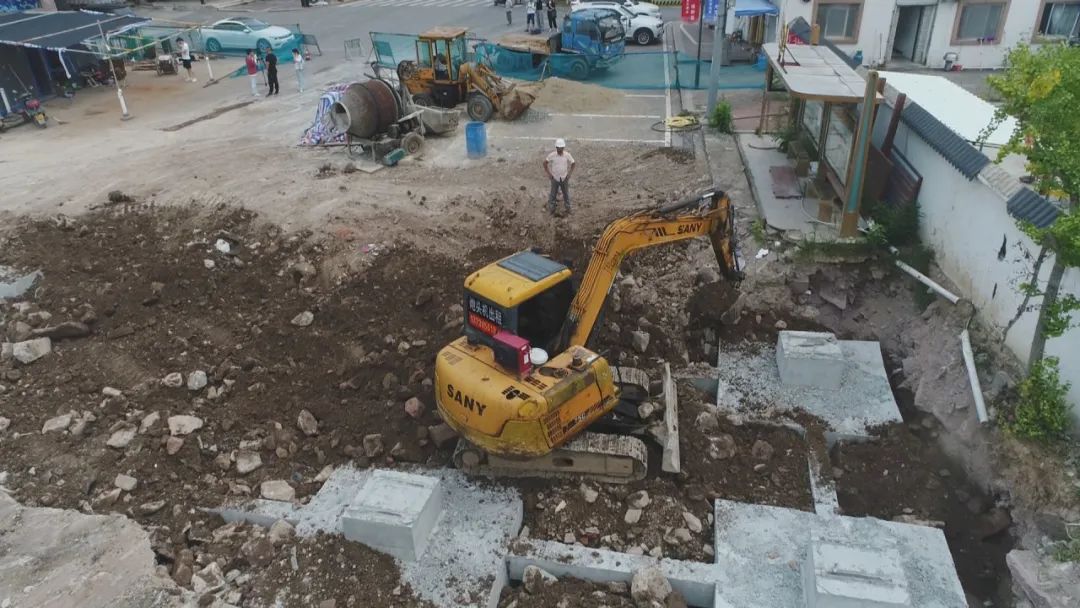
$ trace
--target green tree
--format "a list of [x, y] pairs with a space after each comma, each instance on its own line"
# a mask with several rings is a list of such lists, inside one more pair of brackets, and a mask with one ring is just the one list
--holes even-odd
[[[1061, 201], [1063, 214], [1049, 227], [1042, 229], [1023, 223], [1020, 228], [1041, 247], [1032, 269], [1031, 278], [1021, 286], [1025, 299], [1006, 328], [1006, 333], [1030, 306], [1031, 298], [1042, 297], [1029, 357], [1029, 374], [1042, 361], [1047, 339], [1060, 336], [1073, 326], [1071, 313], [1080, 309], [1080, 301], [1070, 295], [1060, 296], [1060, 284], [1066, 268], [1080, 266], [1080, 213], [1076, 210], [1080, 199], [1080, 47], [1070, 47], [1064, 44], [1047, 44], [1036, 51], [1024, 44], [1014, 48], [1007, 54], [1005, 70], [988, 78], [989, 84], [1003, 98], [994, 120], [981, 136], [984, 140], [1006, 117], [1016, 118], [1017, 125], [1007, 145], [1000, 150], [998, 161], [1013, 153], [1027, 157], [1028, 170], [1035, 180], [1033, 186], [1040, 193]], [[1038, 278], [1042, 264], [1049, 254], [1053, 254], [1053, 265], [1045, 285], [1041, 286]]]

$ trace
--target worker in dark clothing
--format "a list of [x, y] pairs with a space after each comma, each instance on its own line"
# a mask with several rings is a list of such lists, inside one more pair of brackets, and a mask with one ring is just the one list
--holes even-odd
[[546, 10], [549, 30], [554, 31], [558, 30], [557, 17], [557, 12], [555, 0], [546, 0]]
[[271, 49], [269, 49], [265, 57], [265, 63], [267, 67], [267, 78], [269, 89], [267, 96], [279, 94], [279, 85], [277, 67], [278, 59]]

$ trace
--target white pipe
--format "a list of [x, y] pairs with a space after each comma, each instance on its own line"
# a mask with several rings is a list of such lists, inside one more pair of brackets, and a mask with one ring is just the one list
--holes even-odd
[[[953, 304], [957, 304], [960, 299], [960, 297], [947, 290], [917, 270], [898, 259], [894, 261], [896, 266], [921, 282], [949, 301]], [[889, 247], [892, 253], [896, 254], [899, 252], [893, 247]]]
[[2, 100], [5, 110], [5, 114], [11, 114], [12, 110], [9, 100], [6, 93], [5, 89], [0, 88], [0, 97]]
[[206, 54], [205, 57], [209, 75], [209, 81], [212, 82], [214, 81], [214, 76], [210, 59], [208, 54]]
[[962, 346], [963, 354], [972, 391], [976, 407], [977, 416], [980, 423], [984, 423], [988, 421], [988, 417], [979, 379], [977, 373], [969, 333], [966, 328], [960, 335]]

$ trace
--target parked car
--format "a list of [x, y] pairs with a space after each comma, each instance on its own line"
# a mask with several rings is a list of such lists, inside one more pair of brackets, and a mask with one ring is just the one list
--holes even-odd
[[235, 17], [221, 20], [209, 26], [200, 29], [206, 52], [219, 52], [223, 50], [238, 50], [257, 49], [261, 54], [272, 48], [276, 50], [294, 38], [293, 32], [283, 27], [270, 25], [251, 17]]
[[661, 17], [642, 14], [636, 14], [626, 9], [622, 4], [621, 0], [609, 0], [604, 1], [596, 0], [572, 5], [571, 13], [588, 8], [603, 8], [608, 9], [617, 14], [625, 30], [627, 40], [631, 40], [641, 45], [648, 45], [662, 39], [663, 33], [663, 21]]
[[571, 0], [571, 11], [578, 5], [590, 5], [602, 2], [607, 3], [614, 2], [619, 4], [627, 10], [635, 14], [648, 15], [661, 18], [660, 6], [649, 2], [642, 2], [638, 0]]

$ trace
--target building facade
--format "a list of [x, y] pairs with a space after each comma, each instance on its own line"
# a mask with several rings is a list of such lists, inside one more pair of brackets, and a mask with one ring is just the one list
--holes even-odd
[[1008, 49], [1022, 43], [1037, 45], [1048, 42], [1080, 38], [1080, 0], [773, 0], [781, 10], [782, 22], [787, 23], [798, 16], [820, 26], [821, 34], [853, 57], [861, 50], [863, 65], [870, 66], [944, 68], [948, 62], [966, 69], [990, 69], [1000, 67]]

